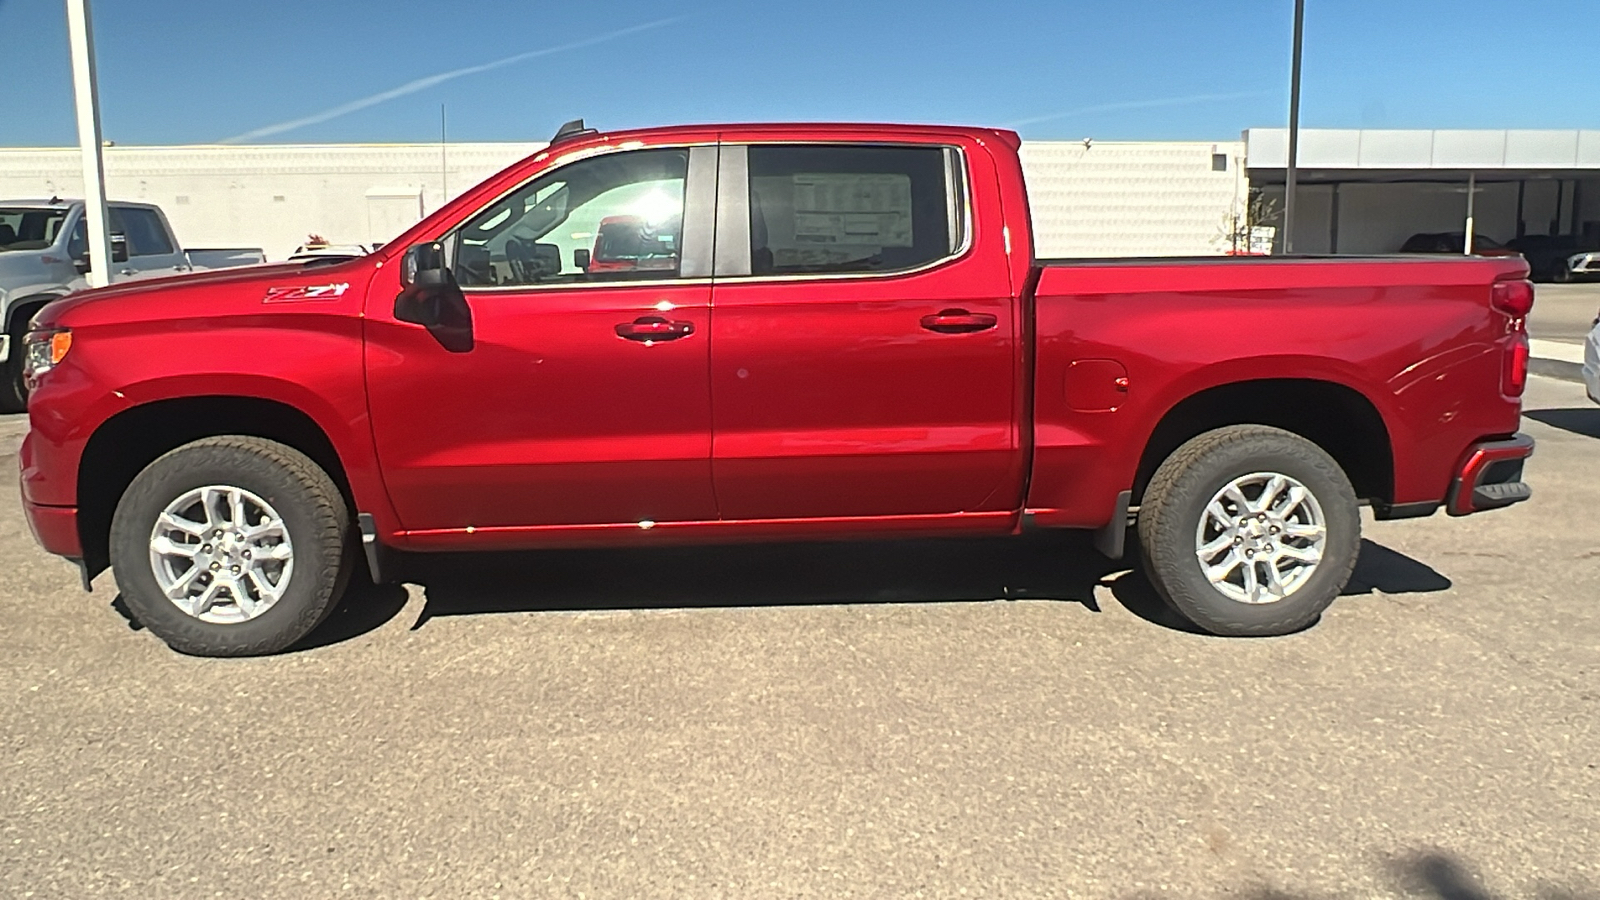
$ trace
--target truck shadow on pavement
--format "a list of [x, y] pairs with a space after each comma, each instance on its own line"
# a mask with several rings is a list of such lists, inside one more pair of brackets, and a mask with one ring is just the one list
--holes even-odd
[[1583, 408], [1562, 408], [1525, 410], [1523, 415], [1547, 425], [1586, 437], [1600, 439], [1600, 406]]
[[[1086, 534], [1042, 533], [1017, 538], [924, 540], [578, 550], [414, 556], [404, 560], [404, 580], [423, 586], [427, 601], [412, 629], [422, 628], [431, 618], [511, 612], [631, 610], [877, 603], [942, 603], [1017, 600], [1072, 602], [1098, 613], [1097, 587], [1106, 586], [1115, 601], [1137, 616], [1163, 627], [1195, 634], [1198, 630], [1167, 607], [1135, 564], [1137, 545], [1124, 561], [1110, 561], [1094, 551]], [[1426, 593], [1449, 589], [1451, 581], [1422, 562], [1366, 540], [1345, 595]], [[341, 642], [386, 624], [406, 605], [407, 594], [396, 585], [353, 587], [338, 610], [298, 650]]]
[[[1494, 892], [1485, 887], [1473, 867], [1449, 853], [1434, 848], [1391, 857], [1383, 862], [1381, 880], [1391, 890], [1383, 893], [1420, 898], [1424, 900], [1509, 900], [1509, 895]], [[1533, 893], [1517, 895], [1527, 897], [1531, 900], [1600, 900], [1600, 895], [1585, 889], [1576, 889], [1542, 879]], [[1244, 894], [1252, 900], [1312, 900], [1323, 895], [1311, 895], [1270, 888]]]

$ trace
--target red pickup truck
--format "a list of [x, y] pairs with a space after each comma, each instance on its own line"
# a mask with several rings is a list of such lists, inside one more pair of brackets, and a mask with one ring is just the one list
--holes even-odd
[[[31, 425], [20, 459], [27, 515], [43, 547], [79, 563], [86, 582], [109, 565], [129, 607], [150, 630], [184, 653], [232, 655], [279, 651], [314, 629], [352, 576], [391, 577], [401, 552], [873, 536], [1006, 534], [1033, 528], [1091, 529], [1105, 553], [1119, 557], [1132, 524], [1152, 583], [1178, 611], [1217, 635], [1273, 635], [1305, 627], [1340, 593], [1358, 556], [1361, 504], [1383, 519], [1496, 509], [1530, 496], [1520, 474], [1533, 442], [1517, 433], [1528, 360], [1525, 318], [1534, 300], [1525, 262], [1514, 258], [1215, 258], [1057, 261], [1036, 259], [1017, 134], [994, 129], [858, 125], [676, 127], [599, 135], [578, 125], [541, 151], [475, 187], [372, 255], [332, 265], [260, 267], [135, 283], [76, 294], [45, 307], [26, 339]], [[658, 222], [667, 265], [606, 270], [584, 265], [601, 223], [621, 215]]]

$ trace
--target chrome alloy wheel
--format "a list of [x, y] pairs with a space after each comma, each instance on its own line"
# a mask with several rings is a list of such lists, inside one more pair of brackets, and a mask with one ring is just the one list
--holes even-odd
[[1264, 604], [1280, 601], [1300, 588], [1312, 577], [1323, 558], [1327, 535], [1326, 520], [1319, 502], [1302, 483], [1281, 473], [1259, 472], [1238, 477], [1217, 492], [1207, 505], [1196, 530], [1195, 553], [1207, 578], [1222, 595], [1241, 603]]
[[211, 624], [233, 624], [248, 621], [266, 612], [283, 594], [293, 573], [293, 548], [286, 525], [272, 506], [251, 491], [227, 485], [210, 485], [188, 491], [170, 503], [158, 517], [150, 539], [150, 564], [162, 593], [184, 613]]

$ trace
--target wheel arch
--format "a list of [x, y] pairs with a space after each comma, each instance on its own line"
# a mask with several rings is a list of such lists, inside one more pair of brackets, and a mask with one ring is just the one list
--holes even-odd
[[4, 326], [8, 334], [14, 330], [19, 316], [25, 312], [29, 318], [40, 309], [51, 302], [62, 298], [65, 293], [51, 293], [47, 292], [30, 294], [20, 297], [12, 298], [6, 306]]
[[244, 435], [277, 441], [302, 453], [327, 472], [354, 513], [354, 498], [347, 468], [328, 432], [303, 410], [281, 401], [257, 397], [213, 395], [155, 400], [122, 410], [99, 425], [86, 442], [77, 470], [78, 529], [90, 577], [109, 566], [109, 537], [112, 515], [121, 496], [137, 474], [162, 454], [196, 440], [223, 435]]
[[1307, 439], [1329, 453], [1349, 477], [1358, 498], [1377, 504], [1388, 504], [1394, 496], [1394, 461], [1392, 432], [1378, 408], [1365, 393], [1338, 381], [1315, 378], [1267, 378], [1227, 382], [1199, 390], [1172, 404], [1156, 423], [1145, 443], [1136, 472], [1133, 493], [1134, 504], [1140, 501], [1157, 467], [1184, 443], [1206, 432], [1233, 425], [1264, 425], [1283, 429]]

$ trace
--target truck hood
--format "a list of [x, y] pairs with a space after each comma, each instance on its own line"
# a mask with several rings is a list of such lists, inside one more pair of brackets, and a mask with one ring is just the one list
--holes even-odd
[[93, 324], [175, 318], [207, 317], [259, 311], [269, 294], [279, 295], [294, 289], [328, 288], [332, 297], [342, 296], [353, 287], [364, 286], [372, 268], [371, 259], [356, 259], [337, 265], [307, 267], [303, 262], [215, 270], [124, 282], [101, 288], [77, 291], [46, 306], [34, 319], [40, 327], [77, 327]]

